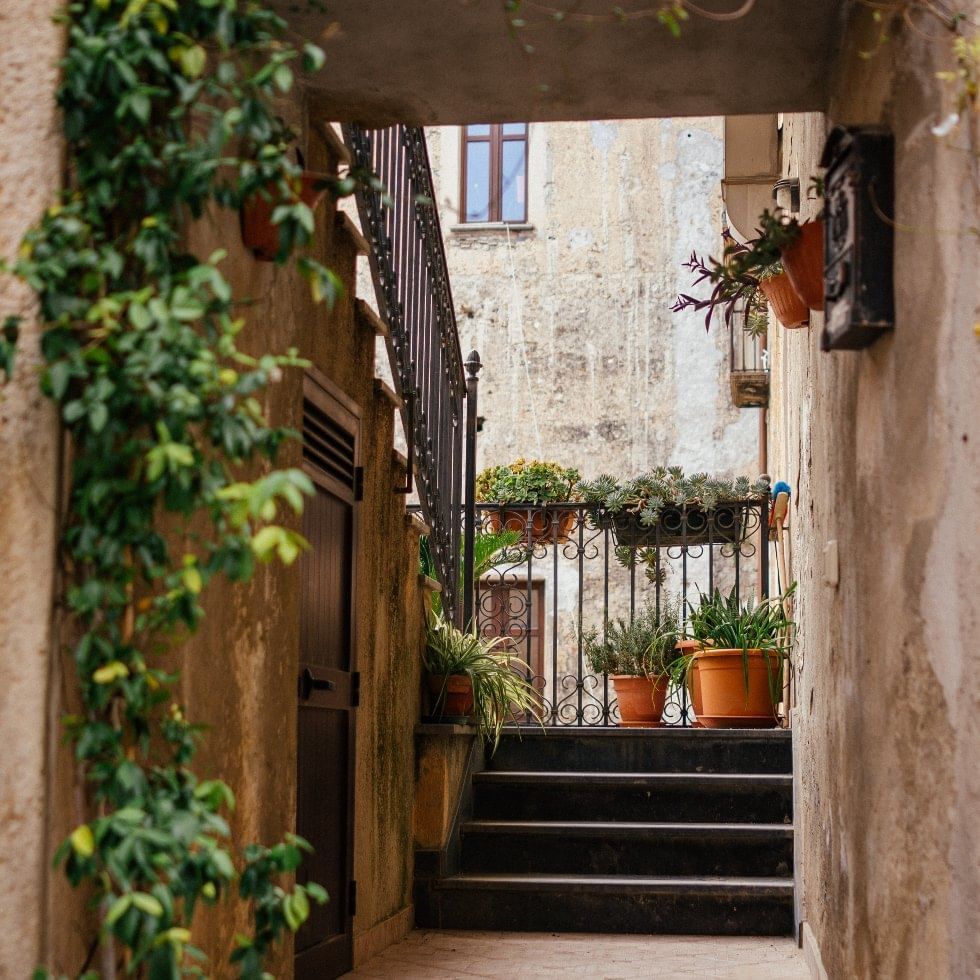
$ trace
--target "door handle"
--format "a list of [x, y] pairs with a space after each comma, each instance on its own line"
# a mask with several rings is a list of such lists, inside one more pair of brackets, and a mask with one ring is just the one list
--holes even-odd
[[304, 668], [299, 677], [299, 695], [302, 700], [308, 700], [314, 691], [332, 691], [336, 689], [336, 685], [333, 681], [326, 679], [320, 679], [316, 678], [311, 669], [308, 667]]

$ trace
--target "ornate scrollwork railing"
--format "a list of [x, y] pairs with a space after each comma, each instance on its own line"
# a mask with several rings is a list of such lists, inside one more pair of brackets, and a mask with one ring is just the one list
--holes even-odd
[[[547, 726], [609, 726], [620, 721], [612, 680], [590, 670], [584, 654], [583, 634], [591, 625], [602, 631], [605, 623], [621, 618], [628, 622], [647, 602], [659, 611], [669, 602], [677, 606], [685, 622], [690, 599], [696, 605], [699, 591], [735, 590], [739, 598], [768, 596], [768, 497], [719, 506], [714, 512], [682, 513], [678, 523], [655, 527], [642, 545], [624, 545], [613, 521], [579, 503], [536, 506], [478, 504], [477, 530], [497, 531], [504, 527], [520, 534], [520, 541], [500, 554], [498, 562], [478, 583], [476, 606], [478, 627], [483, 635], [504, 637], [511, 650], [525, 662], [527, 676], [540, 692], [541, 717]], [[662, 724], [689, 726], [698, 723], [686, 688], [674, 684], [669, 690]]]
[[391, 333], [387, 343], [392, 372], [402, 399], [402, 418], [410, 455], [410, 472], [406, 492], [410, 491], [413, 473], [422, 514], [431, 528], [429, 543], [437, 574], [443, 588], [442, 601], [448, 617], [458, 616], [460, 568], [460, 529], [463, 511], [464, 402], [466, 387], [456, 321], [424, 131], [401, 125], [369, 130], [353, 124], [344, 127], [345, 139], [353, 155], [353, 165], [378, 177], [375, 189], [362, 188], [357, 195], [361, 224], [371, 246], [369, 258], [379, 310]]

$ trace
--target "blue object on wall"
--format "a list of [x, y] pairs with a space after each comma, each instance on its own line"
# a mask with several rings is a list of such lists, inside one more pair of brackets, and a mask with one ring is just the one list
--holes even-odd
[[786, 481], [777, 481], [772, 487], [771, 494], [774, 499], [779, 493], [786, 493], [791, 495], [791, 487]]

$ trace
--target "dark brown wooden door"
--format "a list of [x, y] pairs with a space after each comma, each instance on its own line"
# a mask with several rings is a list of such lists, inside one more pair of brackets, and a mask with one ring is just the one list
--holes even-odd
[[323, 980], [348, 972], [352, 963], [353, 869], [353, 780], [357, 676], [355, 672], [354, 593], [356, 542], [356, 503], [359, 495], [358, 422], [355, 406], [323, 378], [306, 377], [304, 387], [303, 452], [305, 470], [315, 483], [316, 493], [304, 509], [302, 530], [312, 549], [302, 558], [298, 733], [297, 833], [309, 841], [315, 851], [302, 862], [300, 881], [315, 881], [327, 889], [329, 900], [324, 906], [313, 905], [309, 918], [296, 935], [295, 975], [300, 980]]

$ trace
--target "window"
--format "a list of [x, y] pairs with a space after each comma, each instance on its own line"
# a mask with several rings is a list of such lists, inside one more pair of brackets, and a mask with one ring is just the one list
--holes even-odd
[[461, 221], [466, 222], [488, 222], [521, 223], [527, 221], [527, 149], [528, 127], [526, 123], [468, 125], [462, 131], [461, 194]]

